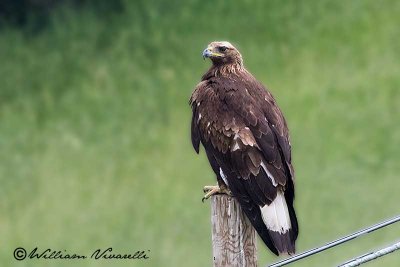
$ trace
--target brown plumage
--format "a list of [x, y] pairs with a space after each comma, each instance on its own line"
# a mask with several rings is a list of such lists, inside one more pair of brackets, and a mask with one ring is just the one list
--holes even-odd
[[200, 141], [203, 145], [212, 168], [216, 174], [219, 185], [228, 187], [241, 205], [245, 213], [266, 245], [276, 254], [284, 253], [293, 254], [298, 233], [298, 226], [295, 211], [293, 207], [294, 193], [294, 172], [291, 161], [291, 148], [287, 125], [281, 111], [271, 93], [246, 70], [243, 65], [242, 57], [238, 50], [228, 42], [212, 42], [203, 53], [204, 57], [210, 58], [213, 63], [211, 67], [203, 76], [201, 81], [196, 87], [190, 99], [190, 103], [193, 113], [191, 130], [192, 134], [192, 144], [198, 154]]

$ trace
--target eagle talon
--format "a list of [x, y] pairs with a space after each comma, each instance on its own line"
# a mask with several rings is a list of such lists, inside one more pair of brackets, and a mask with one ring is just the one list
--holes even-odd
[[213, 190], [219, 190], [219, 186], [217, 185], [218, 186], [211, 185], [213, 186], [204, 186], [203, 191], [205, 193], [207, 193]]
[[203, 204], [205, 200], [210, 198], [212, 195], [221, 194], [225, 194], [231, 196], [233, 196], [232, 195], [231, 191], [224, 186], [223, 187], [219, 187], [218, 185], [216, 186], [204, 186], [203, 190], [205, 194], [206, 193], [202, 199]]

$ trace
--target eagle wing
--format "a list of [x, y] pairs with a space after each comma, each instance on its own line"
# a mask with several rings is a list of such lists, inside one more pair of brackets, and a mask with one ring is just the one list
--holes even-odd
[[[294, 190], [293, 181], [293, 168], [291, 162], [291, 150], [287, 126], [285, 120], [272, 95], [258, 82], [250, 74], [245, 77], [230, 78], [213, 77], [203, 81], [197, 86], [190, 100], [193, 112], [192, 123], [192, 142], [195, 149], [198, 153], [200, 141], [205, 148], [207, 156], [214, 171], [219, 178], [225, 182], [238, 200], [246, 214], [261, 237], [269, 248], [276, 254], [285, 251], [294, 254], [294, 241], [297, 237], [298, 230], [296, 218], [293, 207]], [[281, 214], [274, 220], [268, 217], [276, 211]], [[281, 202], [283, 198], [287, 202], [287, 212]]]

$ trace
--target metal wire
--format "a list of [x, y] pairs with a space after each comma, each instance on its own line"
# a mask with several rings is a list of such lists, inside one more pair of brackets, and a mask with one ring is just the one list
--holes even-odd
[[291, 263], [295, 262], [299, 260], [316, 254], [331, 248], [349, 241], [354, 239], [365, 234], [367, 234], [397, 222], [400, 221], [400, 215], [395, 217], [384, 221], [351, 234], [346, 236], [330, 242], [320, 247], [317, 247], [301, 253], [286, 259], [273, 264], [268, 267], [277, 267], [284, 266]]
[[390, 246], [371, 253], [360, 256], [345, 263], [337, 267], [351, 267], [358, 266], [362, 264], [378, 258], [393, 252], [400, 249], [400, 242], [399, 242]]

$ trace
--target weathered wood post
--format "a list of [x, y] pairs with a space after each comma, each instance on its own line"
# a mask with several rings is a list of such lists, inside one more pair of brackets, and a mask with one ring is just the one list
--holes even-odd
[[213, 267], [257, 267], [257, 249], [256, 242], [257, 242], [255, 230], [248, 219], [242, 211], [238, 202], [235, 198], [222, 194], [220, 195], [213, 195], [211, 198], [211, 213], [212, 235], [213, 257]]

